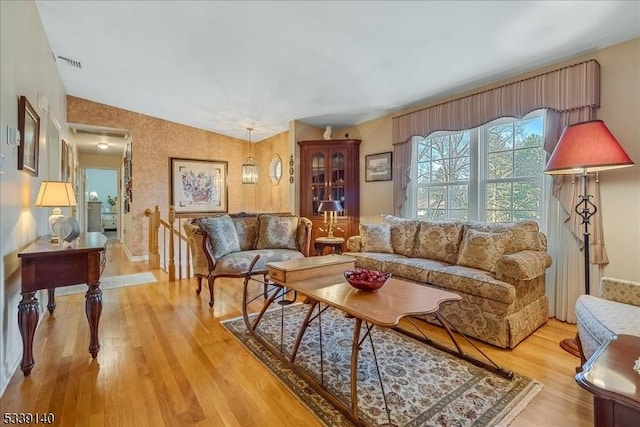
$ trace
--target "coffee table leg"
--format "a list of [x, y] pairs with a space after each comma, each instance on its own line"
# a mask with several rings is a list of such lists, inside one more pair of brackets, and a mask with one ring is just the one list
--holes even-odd
[[[297, 353], [299, 349], [300, 344], [305, 333], [310, 323], [310, 319], [315, 309], [318, 305], [318, 301], [312, 300], [309, 305], [309, 308], [306, 315], [304, 320], [300, 327], [290, 358], [290, 363], [294, 364]], [[322, 358], [322, 352], [321, 355]]]
[[102, 292], [99, 286], [99, 282], [94, 284], [89, 285], [89, 289], [85, 296], [85, 310], [90, 329], [90, 342], [89, 351], [94, 359], [96, 358], [100, 348], [98, 333], [98, 329], [102, 308]]
[[357, 380], [357, 374], [360, 333], [362, 323], [362, 319], [356, 318], [355, 320], [351, 359], [351, 370], [350, 374], [351, 378], [351, 411], [352, 415], [355, 419], [359, 419], [358, 412]]
[[21, 364], [21, 369], [23, 372], [24, 376], [29, 376], [32, 369], [35, 363], [33, 357], [33, 340], [36, 327], [38, 323], [39, 315], [38, 301], [35, 297], [35, 291], [22, 293], [22, 299], [18, 306], [18, 322], [23, 344], [23, 354]]

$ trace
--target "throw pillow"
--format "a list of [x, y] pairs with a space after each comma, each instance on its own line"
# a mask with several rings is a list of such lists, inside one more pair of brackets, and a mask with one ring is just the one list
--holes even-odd
[[503, 255], [512, 233], [510, 231], [495, 233], [479, 231], [472, 229], [467, 229], [464, 235], [458, 258], [457, 264], [463, 266], [485, 270], [493, 273], [497, 262]]
[[393, 248], [393, 252], [399, 254], [409, 257], [412, 257], [414, 253], [415, 240], [419, 224], [418, 220], [408, 218], [398, 217], [386, 214], [381, 214], [382, 221], [390, 226], [391, 242]]
[[256, 249], [287, 249], [298, 250], [296, 239], [297, 230], [299, 222], [299, 218], [295, 216], [280, 216], [263, 214], [258, 217], [258, 236], [256, 244]]
[[208, 217], [199, 219], [198, 224], [207, 234], [213, 257], [217, 259], [229, 253], [241, 251], [238, 236], [234, 224], [229, 215], [223, 215], [218, 217]]
[[428, 259], [445, 262], [452, 264], [456, 263], [463, 230], [463, 226], [461, 222], [429, 221], [421, 221], [419, 227], [416, 240], [416, 246], [414, 252], [415, 257]]
[[515, 253], [524, 250], [544, 250], [543, 245], [540, 241], [539, 229], [538, 224], [534, 221], [526, 220], [524, 221], [491, 223], [472, 221], [465, 222], [466, 227], [485, 232], [505, 232], [509, 230], [512, 232], [512, 236], [505, 250], [505, 254]]
[[393, 253], [393, 248], [391, 244], [390, 226], [387, 224], [360, 224], [359, 229], [362, 242], [362, 252]]
[[237, 232], [241, 250], [244, 251], [253, 249], [257, 238], [258, 220], [254, 215], [249, 217], [242, 217], [232, 218]]
[[394, 253], [400, 254], [409, 257], [413, 257], [416, 237], [418, 230], [418, 223], [414, 221], [406, 221], [406, 222], [390, 225], [390, 229], [391, 243]]

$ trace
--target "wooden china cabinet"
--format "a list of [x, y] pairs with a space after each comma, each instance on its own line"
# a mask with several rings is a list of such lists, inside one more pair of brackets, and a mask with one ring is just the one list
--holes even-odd
[[312, 241], [319, 237], [325, 237], [327, 233], [323, 220], [323, 214], [318, 212], [320, 201], [329, 199], [338, 200], [342, 203], [344, 211], [338, 213], [338, 223], [334, 231], [335, 237], [342, 237], [346, 240], [350, 236], [359, 234], [359, 148], [360, 140], [352, 139], [340, 140], [316, 140], [298, 141], [300, 148], [300, 168], [301, 174], [300, 189], [301, 193], [300, 202], [300, 215], [308, 218], [313, 221]]

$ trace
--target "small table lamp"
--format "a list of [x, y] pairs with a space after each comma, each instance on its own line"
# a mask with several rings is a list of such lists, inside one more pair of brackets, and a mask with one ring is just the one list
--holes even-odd
[[74, 191], [71, 184], [67, 182], [51, 181], [42, 181], [36, 200], [35, 207], [50, 207], [54, 208], [48, 221], [50, 226], [51, 233], [51, 237], [50, 241], [54, 243], [58, 242], [58, 238], [52, 226], [60, 218], [65, 218], [61, 211], [60, 207], [71, 207], [77, 205]]
[[329, 199], [321, 201], [317, 211], [324, 213], [324, 224], [328, 231], [327, 238], [334, 238], [333, 231], [337, 223], [337, 213], [343, 211], [344, 209], [341, 202], [334, 200]]

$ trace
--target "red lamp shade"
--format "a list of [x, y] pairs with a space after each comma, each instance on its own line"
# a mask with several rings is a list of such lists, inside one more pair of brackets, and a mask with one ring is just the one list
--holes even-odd
[[545, 174], [565, 174], [593, 172], [610, 169], [628, 167], [634, 164], [601, 119], [568, 126], [561, 136], [545, 168]]

